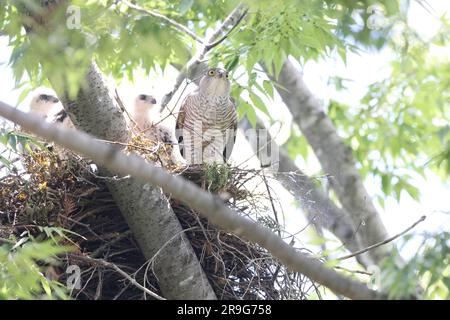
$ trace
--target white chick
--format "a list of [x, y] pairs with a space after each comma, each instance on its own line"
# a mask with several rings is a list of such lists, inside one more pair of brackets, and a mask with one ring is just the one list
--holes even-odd
[[35, 95], [32, 99], [30, 103], [30, 112], [39, 116], [47, 120], [47, 121], [51, 121], [55, 113], [59, 111], [62, 107], [58, 98], [50, 94], [40, 93]]
[[133, 108], [130, 111], [130, 115], [136, 124], [129, 124], [133, 127], [137, 127], [138, 132], [142, 132], [149, 139], [160, 142], [172, 146], [171, 155], [171, 161], [176, 164], [185, 162], [181, 155], [176, 139], [174, 130], [174, 126], [170, 126], [164, 119], [162, 119], [159, 111], [159, 107], [156, 100], [152, 95], [140, 94], [135, 99]]

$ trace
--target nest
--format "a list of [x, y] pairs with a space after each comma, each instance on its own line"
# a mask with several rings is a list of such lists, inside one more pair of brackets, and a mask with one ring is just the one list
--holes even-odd
[[[108, 191], [105, 183], [108, 178], [98, 176], [91, 163], [74, 154], [62, 158], [56, 153], [42, 150], [20, 156], [24, 168], [19, 172], [11, 172], [0, 179], [0, 237], [15, 240], [27, 233], [39, 240], [64, 229], [64, 237], [58, 241], [74, 246], [76, 250], [59, 258], [61, 262], [60, 266], [46, 268], [46, 275], [66, 284], [66, 267], [77, 264], [81, 270], [81, 288], [73, 289], [70, 294], [74, 299], [153, 299], [130, 279], [156, 293], [161, 295], [156, 279]], [[172, 199], [171, 204], [216, 294], [219, 299], [305, 299], [314, 285], [302, 275], [288, 270], [276, 260], [262, 247], [245, 241], [234, 235], [221, 230], [184, 204]], [[245, 170], [224, 165], [196, 166], [187, 169], [173, 165], [168, 168], [175, 174], [183, 175], [206, 190], [218, 194], [232, 207], [241, 214], [280, 232], [280, 226], [273, 218], [259, 213], [269, 211], [262, 203], [269, 197], [265, 194], [246, 189], [246, 182], [262, 174], [257, 170]], [[152, 153], [159, 152], [146, 141], [133, 139], [127, 149], [140, 152], [146, 159], [157, 160], [160, 156], [143, 154], [144, 149]]]

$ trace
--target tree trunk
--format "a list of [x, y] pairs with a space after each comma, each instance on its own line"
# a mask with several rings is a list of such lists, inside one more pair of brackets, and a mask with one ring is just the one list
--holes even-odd
[[[146, 259], [154, 259], [153, 268], [163, 295], [169, 299], [215, 299], [216, 297], [188, 240], [185, 236], [182, 228], [167, 199], [159, 187], [140, 183], [131, 178], [117, 180], [107, 178], [107, 185], [115, 201], [128, 224]], [[69, 114], [76, 127], [98, 138], [110, 141], [127, 142], [130, 136], [121, 109], [116, 106], [99, 70], [94, 63], [90, 67], [85, 79], [86, 86], [79, 91], [76, 100], [70, 100], [62, 93], [57, 93], [61, 97], [65, 109]], [[111, 176], [106, 170], [100, 168], [102, 175]]]
[[[167, 199], [159, 187], [143, 183], [130, 178], [117, 180], [109, 177], [107, 185], [115, 201], [141, 249], [145, 259], [153, 259], [153, 269], [163, 295], [169, 299], [216, 299], [215, 294], [182, 228]], [[127, 127], [125, 119], [120, 109], [116, 104], [100, 72], [95, 63], [91, 63], [85, 76], [85, 80], [74, 101], [69, 98], [56, 80], [48, 79], [53, 87], [62, 90], [57, 93], [61, 100], [72, 121], [77, 128], [97, 138], [115, 142], [127, 142], [130, 137], [130, 132]], [[44, 26], [48, 22], [40, 17], [50, 15], [57, 6], [67, 6], [68, 4], [61, 0], [41, 1], [37, 3], [19, 3], [16, 8], [25, 16], [32, 17], [26, 21], [25, 28], [28, 34], [32, 34], [37, 20], [40, 26]], [[106, 169], [99, 167], [100, 173], [105, 176], [111, 176]], [[64, 15], [59, 26], [65, 27]], [[33, 37], [30, 37], [31, 47], [33, 46]], [[36, 10], [36, 6], [40, 6], [40, 10]]]
[[[259, 145], [251, 144], [254, 152], [262, 151], [262, 154], [268, 154], [263, 149], [265, 145], [275, 146], [278, 150], [271, 150], [271, 152], [278, 152], [279, 156], [279, 171], [276, 175], [277, 179], [287, 191], [289, 191], [299, 203], [311, 223], [318, 229], [325, 228], [334, 234], [345, 246], [351, 252], [355, 252], [363, 248], [353, 226], [348, 214], [345, 211], [334, 204], [328, 196], [315, 185], [312, 179], [298, 168], [293, 161], [284, 150], [280, 148], [274, 143], [267, 143], [273, 140], [269, 133], [267, 135], [267, 141], [259, 141]], [[370, 257], [366, 254], [356, 257], [361, 264], [366, 267], [372, 264]], [[240, 123], [241, 130], [247, 130], [252, 129], [251, 125], [245, 117]], [[257, 117], [256, 130], [265, 129], [261, 120]]]
[[[331, 176], [331, 185], [344, 209], [350, 214], [354, 226], [358, 231], [364, 246], [369, 246], [387, 238], [387, 232], [364, 186], [354, 161], [351, 150], [338, 135], [332, 121], [323, 110], [318, 99], [314, 97], [305, 84], [300, 73], [290, 61], [286, 60], [281, 70], [279, 78], [275, 80], [282, 87], [276, 87], [277, 91], [293, 115], [293, 120], [299, 127], [313, 149], [324, 171]], [[392, 244], [388, 244], [370, 251], [369, 253], [375, 262], [379, 263], [392, 249]], [[274, 80], [273, 75], [264, 67], [269, 77]]]

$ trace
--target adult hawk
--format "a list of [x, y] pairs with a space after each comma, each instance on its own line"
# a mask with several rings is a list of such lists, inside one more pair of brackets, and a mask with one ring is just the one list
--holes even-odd
[[197, 90], [187, 95], [182, 104], [179, 112], [176, 124], [176, 132], [181, 154], [186, 160], [188, 164], [212, 163], [215, 162], [222, 163], [227, 161], [230, 156], [235, 142], [237, 127], [237, 116], [235, 102], [230, 96], [230, 86], [229, 75], [227, 71], [219, 68], [213, 68], [206, 71], [201, 79]]

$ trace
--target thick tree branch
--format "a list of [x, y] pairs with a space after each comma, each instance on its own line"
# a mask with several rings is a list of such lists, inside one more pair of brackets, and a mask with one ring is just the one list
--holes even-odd
[[[339, 136], [331, 120], [323, 110], [319, 101], [309, 90], [303, 80], [299, 71], [287, 58], [277, 80], [266, 67], [268, 66], [263, 66], [270, 78], [280, 84], [276, 89], [291, 112], [294, 120], [312, 147], [324, 171], [330, 175], [330, 182], [337, 195], [340, 202], [345, 210], [349, 213], [355, 228], [360, 226], [358, 235], [361, 236], [362, 244], [366, 247], [383, 240], [387, 238], [387, 232], [364, 186], [352, 155], [352, 151]], [[380, 262], [390, 251], [393, 247], [388, 245], [371, 250], [369, 253], [376, 263]]]
[[[182, 232], [182, 228], [167, 199], [158, 187], [129, 178], [130, 179], [107, 180], [106, 184], [139, 245], [145, 258], [150, 260], [161, 247], [165, 247], [163, 254], [158, 255], [154, 269], [160, 287], [165, 297], [172, 299], [216, 299], [215, 295], [188, 240]], [[77, 127], [97, 138], [124, 144], [128, 141], [130, 134], [121, 111], [114, 103], [115, 101], [106, 85], [101, 73], [94, 63], [90, 67], [85, 79], [86, 86], [82, 87], [75, 99], [69, 99], [64, 92], [58, 92], [64, 107]], [[102, 176], [112, 176], [106, 168], [99, 166], [100, 171]], [[181, 234], [176, 239], [172, 239], [173, 234]], [[183, 274], [177, 271], [183, 269]]]
[[215, 224], [227, 231], [259, 244], [270, 252], [284, 264], [294, 270], [302, 273], [311, 279], [327, 287], [336, 293], [354, 299], [368, 299], [383, 298], [384, 296], [368, 288], [363, 284], [345, 277], [334, 271], [325, 267], [320, 261], [308, 255], [301, 253], [274, 234], [271, 230], [243, 217], [225, 205], [220, 198], [202, 190], [194, 184], [178, 176], [170, 175], [162, 169], [149, 164], [142, 158], [134, 154], [126, 155], [113, 146], [97, 141], [85, 133], [51, 124], [16, 109], [0, 101], [0, 116], [5, 118], [40, 136], [86, 156], [103, 165], [112, 171], [122, 175], [130, 175], [140, 182], [160, 186], [163, 190], [196, 210]]
[[147, 9], [143, 8], [128, 1], [124, 0], [120, 0], [120, 2], [121, 2], [130, 8], [143, 14], [151, 16], [159, 19], [171, 25], [177, 29], [178, 30], [186, 34], [192, 38], [196, 41], [202, 44], [203, 42], [204, 41], [193, 32], [183, 25], [168, 17], [160, 13]]
[[[150, 259], [164, 247], [164, 251], [160, 253], [154, 263], [154, 270], [160, 288], [165, 297], [172, 299], [216, 299], [216, 296], [200, 264], [190, 243], [183, 232], [182, 228], [167, 199], [159, 187], [131, 178], [127, 179], [106, 179], [106, 184], [137, 242], [145, 258]], [[70, 99], [62, 86], [55, 79], [49, 78], [50, 82], [57, 91], [58, 95], [75, 126], [97, 138], [117, 142], [126, 143], [130, 137], [130, 132], [127, 127], [123, 114], [115, 103], [110, 91], [95, 63], [91, 63], [88, 68], [88, 72], [84, 76], [84, 81], [75, 99]], [[17, 8], [23, 15], [32, 17], [37, 8], [49, 18], [54, 12], [53, 8], [58, 5], [69, 5], [65, 0], [55, 0], [47, 1], [42, 0], [31, 2], [19, 2]], [[37, 18], [40, 27], [38, 31], [45, 31], [45, 25], [48, 19], [43, 19]], [[102, 176], [109, 176], [110, 172], [99, 163], [99, 170]], [[26, 26], [27, 33], [34, 33], [34, 23]], [[61, 15], [59, 23], [61, 28], [65, 27], [65, 17]], [[35, 45], [35, 37], [29, 37], [31, 48]], [[175, 239], [172, 238], [175, 233], [181, 235]], [[44, 60], [41, 64], [52, 63]]]
[[[274, 143], [269, 142], [273, 140], [271, 136], [267, 131], [267, 141], [259, 141], [258, 145], [250, 143], [256, 155], [259, 157], [258, 153], [265, 154], [270, 154], [262, 149], [269, 146], [277, 148], [269, 152], [279, 154], [279, 171], [276, 176], [278, 180], [283, 186], [288, 191], [298, 200], [300, 205], [307, 215], [312, 224], [319, 228], [325, 228], [332, 232], [344, 245], [350, 252], [356, 252], [362, 248], [348, 215], [344, 210], [336, 206], [327, 195], [316, 186], [311, 178], [299, 169], [294, 162], [284, 150], [280, 148]], [[246, 130], [252, 129], [252, 126], [245, 117], [240, 123], [241, 129]], [[372, 264], [368, 256], [361, 256], [358, 261], [366, 267]], [[258, 117], [255, 130], [265, 129], [264, 125]], [[265, 165], [265, 163], [260, 164]]]

